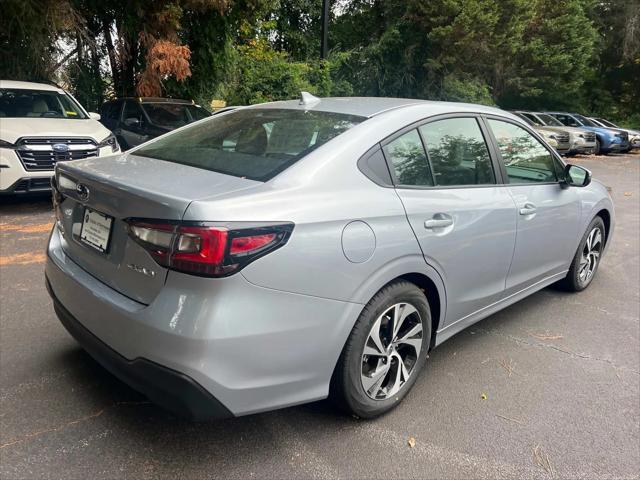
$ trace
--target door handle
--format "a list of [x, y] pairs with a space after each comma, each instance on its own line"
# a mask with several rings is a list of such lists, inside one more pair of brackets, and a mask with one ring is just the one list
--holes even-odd
[[535, 205], [531, 203], [526, 203], [519, 211], [520, 215], [524, 215], [524, 216], [528, 215], [532, 215], [536, 213], [537, 209]]
[[433, 218], [425, 221], [423, 226], [427, 229], [443, 228], [451, 226], [454, 223], [452, 218], [441, 214], [436, 214]]

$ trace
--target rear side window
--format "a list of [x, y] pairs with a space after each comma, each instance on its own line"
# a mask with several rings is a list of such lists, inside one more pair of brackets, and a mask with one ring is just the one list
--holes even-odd
[[492, 184], [496, 182], [491, 159], [483, 135], [475, 118], [453, 118], [427, 123], [419, 128], [423, 136], [436, 185], [441, 186], [458, 186]]
[[431, 172], [420, 136], [417, 130], [414, 129], [398, 137], [385, 146], [385, 151], [386, 155], [389, 160], [397, 178], [398, 184], [410, 186], [433, 186], [433, 180]]
[[510, 183], [534, 183], [539, 182], [543, 183], [556, 182], [557, 176], [554, 158], [551, 154], [539, 141], [523, 128], [507, 122], [489, 119], [488, 122], [495, 136], [501, 156], [505, 166]]
[[135, 151], [136, 155], [160, 159], [253, 180], [266, 181], [278, 174], [318, 147], [366, 119], [363, 117], [336, 113], [285, 109], [262, 109], [252, 108], [237, 110], [225, 115], [215, 116], [210, 120], [175, 132], [157, 140]]

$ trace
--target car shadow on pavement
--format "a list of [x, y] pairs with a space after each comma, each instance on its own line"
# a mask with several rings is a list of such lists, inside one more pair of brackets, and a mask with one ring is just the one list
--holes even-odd
[[[108, 409], [112, 420], [123, 423], [123, 428], [136, 430], [138, 435], [156, 435], [158, 431], [198, 427], [205, 430], [213, 429], [218, 435], [222, 432], [236, 436], [245, 429], [244, 424], [253, 425], [272, 421], [275, 417], [292, 416], [304, 422], [331, 424], [338, 426], [354, 422], [353, 418], [340, 412], [329, 400], [320, 401], [275, 411], [228, 419], [205, 422], [194, 422], [177, 417], [152, 403], [139, 393], [115, 377], [78, 346], [62, 352], [59, 360], [65, 370], [69, 372], [69, 381], [74, 387], [78, 395], [86, 396], [82, 403], [101, 405]], [[420, 384], [438, 382], [441, 367], [445, 367], [449, 357], [456, 351], [462, 353], [467, 349], [472, 350], [478, 332], [500, 332], [503, 328], [526, 327], [526, 318], [518, 312], [534, 308], [536, 303], [552, 301], [553, 297], [564, 295], [552, 289], [545, 289], [498, 313], [489, 317], [450, 339], [431, 353], [431, 365], [418, 381], [412, 396], [419, 395]]]
[[50, 193], [41, 193], [43, 194], [6, 196], [0, 196], [0, 215], [22, 215], [42, 213], [46, 213], [52, 211], [52, 201]]

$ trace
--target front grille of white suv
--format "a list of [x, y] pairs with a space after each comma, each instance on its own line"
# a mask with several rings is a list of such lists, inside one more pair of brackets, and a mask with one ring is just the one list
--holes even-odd
[[53, 170], [57, 162], [64, 161], [81, 159], [98, 156], [98, 148], [96, 142], [89, 138], [22, 138], [17, 143], [17, 147], [16, 151], [26, 171], [42, 171]]

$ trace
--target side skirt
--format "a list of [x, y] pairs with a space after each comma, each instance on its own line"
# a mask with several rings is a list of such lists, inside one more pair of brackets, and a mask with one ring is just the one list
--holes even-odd
[[450, 324], [436, 332], [435, 346], [439, 345], [450, 338], [454, 335], [481, 320], [511, 305], [561, 279], [566, 276], [568, 270], [560, 272], [545, 278], [523, 289], [460, 319]]

